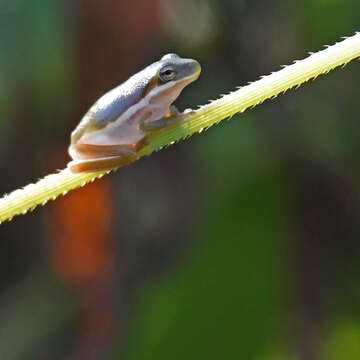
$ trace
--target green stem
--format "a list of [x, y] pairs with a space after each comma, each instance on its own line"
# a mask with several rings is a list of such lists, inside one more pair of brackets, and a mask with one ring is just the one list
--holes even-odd
[[[151, 136], [149, 144], [139, 151], [139, 158], [163, 147], [198, 132], [199, 133], [222, 120], [230, 117], [237, 113], [242, 113], [248, 108], [258, 105], [267, 99], [275, 97], [283, 92], [327, 72], [360, 56], [360, 32], [355, 35], [299, 61], [285, 67], [281, 70], [273, 73], [199, 108], [185, 116], [184, 121], [173, 126], [157, 132]], [[0, 222], [12, 219], [15, 215], [24, 214], [33, 209], [40, 204], [44, 205], [47, 201], [56, 199], [60, 194], [64, 195], [70, 190], [83, 186], [94, 179], [102, 176], [110, 171], [101, 171], [90, 173], [72, 174], [67, 168], [58, 173], [47, 176], [34, 184], [30, 184], [9, 194], [0, 199]]]

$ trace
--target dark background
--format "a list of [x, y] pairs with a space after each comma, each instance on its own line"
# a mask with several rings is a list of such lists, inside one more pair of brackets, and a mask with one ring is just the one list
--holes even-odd
[[[360, 64], [356, 60], [346, 66], [247, 112], [187, 140], [142, 160], [25, 216], [18, 217], [0, 227], [0, 359], [66, 359], [77, 360], [126, 359], [131, 360], [150, 359], [351, 360], [360, 359], [360, 251], [359, 90]], [[184, 91], [177, 104], [181, 110], [204, 103], [298, 59], [359, 30], [360, 2], [355, 0], [255, 1], [219, 0], [80, 0], [76, 1], [24, 0], [0, 1], [0, 191], [4, 194], [66, 166], [69, 134], [95, 99], [168, 51], [199, 60], [203, 68], [201, 78]]]

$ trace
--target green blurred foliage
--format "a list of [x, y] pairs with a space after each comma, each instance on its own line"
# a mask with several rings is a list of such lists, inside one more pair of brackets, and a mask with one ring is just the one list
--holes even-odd
[[[222, 355], [232, 360], [240, 357], [253, 358], [270, 338], [272, 331], [280, 325], [284, 305], [282, 296], [283, 278], [284, 237], [286, 205], [282, 173], [273, 161], [264, 164], [262, 159], [269, 157], [265, 149], [258, 148], [251, 124], [237, 123], [235, 118], [232, 123], [206, 134], [208, 147], [199, 146], [201, 165], [204, 169], [201, 176], [206, 179], [204, 195], [205, 200], [194, 230], [197, 245], [187, 260], [181, 262], [176, 269], [140, 294], [139, 312], [134, 326], [133, 349], [132, 359], [168, 358], [179, 359], [197, 357], [215, 359]], [[239, 142], [242, 144], [237, 165], [229, 156]], [[244, 165], [243, 160], [249, 167], [249, 172], [243, 173]], [[222, 167], [214, 167], [213, 163], [222, 163]], [[249, 159], [243, 154], [250, 154]]]
[[324, 350], [324, 357], [329, 360], [344, 359], [356, 359], [360, 357], [360, 327], [358, 322], [354, 323], [353, 322], [343, 323], [339, 322], [330, 332], [329, 336], [325, 343]]
[[[182, 146], [190, 159], [187, 171], [200, 180], [193, 185], [199, 194], [197, 202], [188, 205], [195, 213], [189, 237], [190, 246], [185, 256], [180, 256], [168, 270], [137, 287], [134, 310], [128, 330], [119, 319], [119, 328], [129, 343], [118, 345], [113, 358], [124, 358], [124, 347], [128, 360], [152, 359], [217, 358], [267, 360], [300, 359], [295, 324], [307, 302], [297, 298], [296, 288], [311, 292], [298, 283], [298, 276], [308, 270], [296, 264], [302, 230], [312, 226], [302, 223], [299, 203], [317, 184], [319, 193], [325, 185], [320, 182], [303, 190], [298, 183], [298, 167], [307, 175], [306, 164], [295, 162], [300, 156], [330, 169], [329, 173], [345, 178], [352, 190], [339, 186], [340, 196], [348, 201], [351, 215], [356, 219], [360, 179], [357, 155], [360, 149], [358, 96], [359, 62], [354, 62], [342, 70], [338, 70], [232, 119], [186, 141]], [[154, 53], [169, 49], [197, 58], [203, 66], [202, 77], [179, 99], [180, 109], [201, 104], [300, 57], [357, 30], [360, 2], [352, 0], [261, 1], [211, 0], [177, 2], [173, 0], [161, 8], [163, 32], [151, 47]], [[55, 125], [70, 133], [64, 116], [72, 106], [72, 87], [74, 79], [72, 59], [74, 25], [70, 3], [47, 0], [0, 2], [0, 21], [3, 29], [0, 33], [0, 126], [1, 160], [6, 168], [12, 160], [8, 153], [19, 129], [29, 132], [33, 148], [22, 150], [35, 168], [45, 139], [56, 137]], [[319, 266], [328, 271], [327, 287], [323, 294], [326, 299], [320, 306], [324, 312], [317, 346], [326, 360], [356, 360], [360, 358], [360, 299], [357, 228], [346, 216], [338, 220], [347, 231], [333, 243], [325, 241]], [[39, 329], [36, 318], [27, 319], [24, 332], [18, 319], [16, 306], [6, 307], [2, 331], [10, 328], [19, 338], [19, 349], [14, 349], [13, 359], [37, 358], [35, 349], [46, 348], [47, 354], [58, 353], [64, 344], [53, 339], [72, 325], [69, 313], [67, 291], [60, 285], [34, 277], [36, 282], [19, 287], [28, 291], [15, 291], [3, 279], [0, 303], [8, 303], [20, 295], [25, 304], [17, 305], [31, 314], [31, 309], [55, 301], [48, 293], [60, 294], [55, 298], [64, 300], [55, 310], [47, 305], [49, 319], [41, 322], [49, 330]], [[14, 264], [24, 264], [23, 272], [31, 276], [39, 272], [37, 263], [44, 255], [34, 245], [43, 232], [31, 235], [38, 217], [31, 215], [2, 231], [3, 278]], [[23, 127], [15, 127], [20, 106], [25, 99], [31, 101], [31, 112]], [[313, 222], [331, 230], [337, 225], [318, 218]], [[22, 239], [15, 245], [4, 245], [6, 239]], [[41, 272], [49, 272], [48, 266], [40, 261]], [[37, 255], [32, 265], [23, 259]], [[324, 200], [324, 209], [334, 199], [329, 197]], [[6, 190], [12, 183], [5, 179], [2, 185]], [[15, 177], [25, 177], [20, 168]], [[154, 174], [144, 173], [143, 178], [149, 179]], [[38, 293], [36, 301], [28, 294]], [[304, 213], [312, 210], [311, 203]], [[37, 291], [43, 281], [44, 289]]]
[[[60, 2], [44, 0], [27, 1], [23, 0], [17, 0], [10, 2], [1, 2], [0, 7], [0, 21], [4, 30], [0, 34], [0, 43], [3, 50], [0, 54], [0, 73], [3, 79], [0, 83], [0, 97], [1, 111], [2, 118], [1, 125], [3, 130], [10, 129], [14, 116], [13, 111], [19, 99], [23, 96], [21, 86], [31, 94], [32, 110], [37, 112], [37, 121], [32, 123], [32, 127], [37, 127], [38, 131], [42, 131], [51, 124], [48, 114], [65, 99], [65, 94], [69, 92], [71, 77], [69, 65], [69, 22], [65, 15], [65, 10]], [[6, 143], [5, 131], [0, 131], [0, 141]], [[66, 111], [67, 104], [63, 110]]]

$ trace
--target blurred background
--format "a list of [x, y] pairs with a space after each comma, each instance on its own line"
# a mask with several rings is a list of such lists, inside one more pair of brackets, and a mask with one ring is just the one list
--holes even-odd
[[[105, 359], [164, 359], [339, 360], [360, 358], [360, 237], [359, 100], [360, 63], [356, 61], [299, 88], [191, 138], [155, 154], [32, 212], [0, 227], [0, 360], [40, 359], [98, 360]], [[360, 1], [351, 0], [259, 1], [233, 0], [66, 0], [0, 0], [0, 160], [1, 164], [0, 193], [7, 193], [66, 166], [69, 135], [89, 107], [99, 96], [170, 51], [199, 60], [203, 68], [201, 78], [184, 91], [177, 103], [179, 109], [194, 107], [307, 55], [359, 30]]]

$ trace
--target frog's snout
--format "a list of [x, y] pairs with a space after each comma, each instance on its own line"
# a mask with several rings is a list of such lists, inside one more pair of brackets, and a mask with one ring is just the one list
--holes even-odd
[[189, 77], [194, 81], [198, 78], [201, 72], [201, 67], [198, 61], [194, 60], [191, 60], [187, 65], [187, 72]]
[[200, 75], [201, 71], [201, 66], [199, 62], [195, 60], [194, 60], [192, 64], [192, 69], [193, 73], [197, 75], [197, 77]]

